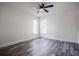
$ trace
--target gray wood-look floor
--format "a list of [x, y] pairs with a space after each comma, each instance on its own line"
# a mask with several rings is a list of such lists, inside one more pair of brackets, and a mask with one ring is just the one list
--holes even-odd
[[54, 39], [50, 40], [52, 39], [41, 38], [37, 38], [39, 39], [30, 40], [30, 41], [23, 42], [13, 45], [3, 48], [0, 49], [0, 56], [78, 56], [79, 54], [79, 45], [75, 43], [66, 42], [57, 40], [52, 40]]

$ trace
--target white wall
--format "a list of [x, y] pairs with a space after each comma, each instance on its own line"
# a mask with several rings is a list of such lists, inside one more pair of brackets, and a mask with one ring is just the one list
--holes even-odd
[[77, 15], [78, 22], [78, 44], [79, 42], [79, 9], [78, 8], [77, 13], [78, 17]]
[[[30, 40], [30, 39], [38, 37], [39, 36], [32, 33], [33, 31], [32, 20], [38, 19], [37, 18], [33, 16], [27, 7], [27, 4], [22, 3], [22, 4], [23, 5], [15, 3], [14, 6], [11, 2], [10, 4], [8, 3], [4, 4], [6, 3], [0, 3], [0, 47], [1, 47], [17, 43], [18, 42], [27, 41], [25, 40]], [[79, 16], [78, 18], [79, 14], [79, 10], [75, 10], [77, 9], [71, 11], [71, 10], [69, 11], [68, 9], [68, 12], [64, 12], [64, 10], [62, 14], [61, 11], [62, 13], [61, 9], [62, 10], [64, 6], [63, 7], [58, 5], [57, 7], [59, 7], [55, 10], [51, 9], [48, 11], [52, 10], [53, 11], [51, 12], [56, 11], [60, 8], [60, 10], [61, 12], [56, 14], [57, 15], [54, 15], [55, 13], [42, 19], [41, 17], [41, 20], [46, 19], [48, 21], [47, 26], [48, 24], [47, 28], [48, 26], [47, 30], [47, 34], [45, 34], [41, 33], [41, 36], [46, 38], [60, 40], [72, 42], [74, 42], [78, 43], [79, 41], [78, 35], [79, 33], [78, 34], [79, 30], [79, 22], [78, 24]], [[67, 5], [65, 5], [67, 8], [68, 4], [65, 3]], [[60, 3], [59, 3], [59, 4], [63, 5]], [[28, 7], [30, 7], [29, 4]], [[69, 8], [71, 9], [70, 6]], [[24, 8], [25, 10], [22, 9]], [[17, 4], [17, 6], [15, 5]]]
[[78, 30], [77, 23], [77, 10], [70, 10], [72, 11], [65, 12], [57, 15], [56, 13], [56, 15], [52, 15], [48, 17], [45, 18], [48, 22], [47, 26], [48, 24], [47, 33], [48, 34], [41, 34], [41, 36], [46, 38], [59, 40], [64, 41], [74, 42], [78, 43], [78, 35], [77, 28]]
[[[6, 4], [4, 3], [0, 3], [0, 47], [1, 47], [14, 44], [20, 42], [32, 39], [37, 37], [38, 35], [33, 34], [33, 28], [32, 24], [33, 26], [32, 20], [35, 19], [33, 15], [29, 12], [27, 10], [25, 11], [19, 9], [10, 4], [9, 6], [7, 2]], [[19, 4], [18, 7], [20, 7]]]

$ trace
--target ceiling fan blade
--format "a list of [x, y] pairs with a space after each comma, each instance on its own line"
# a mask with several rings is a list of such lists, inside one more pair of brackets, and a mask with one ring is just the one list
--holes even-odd
[[44, 8], [44, 3], [42, 3], [42, 8]]
[[54, 7], [54, 5], [49, 5], [47, 6], [43, 7], [46, 8]]
[[44, 9], [45, 12], [48, 12], [48, 10]]
[[41, 7], [43, 6], [39, 5], [40, 8], [43, 8]]

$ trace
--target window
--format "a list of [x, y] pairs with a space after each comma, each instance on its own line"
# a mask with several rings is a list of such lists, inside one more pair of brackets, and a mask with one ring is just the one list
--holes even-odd
[[33, 34], [38, 34], [38, 21], [37, 20], [33, 20]]
[[47, 32], [47, 20], [41, 20], [40, 25], [41, 33], [46, 34]]

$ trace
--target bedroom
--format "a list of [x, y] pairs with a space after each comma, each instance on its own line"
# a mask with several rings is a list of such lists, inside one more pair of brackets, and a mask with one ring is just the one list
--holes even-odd
[[[72, 56], [79, 55], [79, 24], [79, 2], [0, 2], [0, 56], [31, 56], [54, 56], [52, 55], [60, 56], [64, 55], [65, 56]], [[48, 8], [44, 7], [46, 6], [49, 6], [50, 5], [54, 5], [50, 7]], [[44, 6], [43, 5], [44, 3]]]

